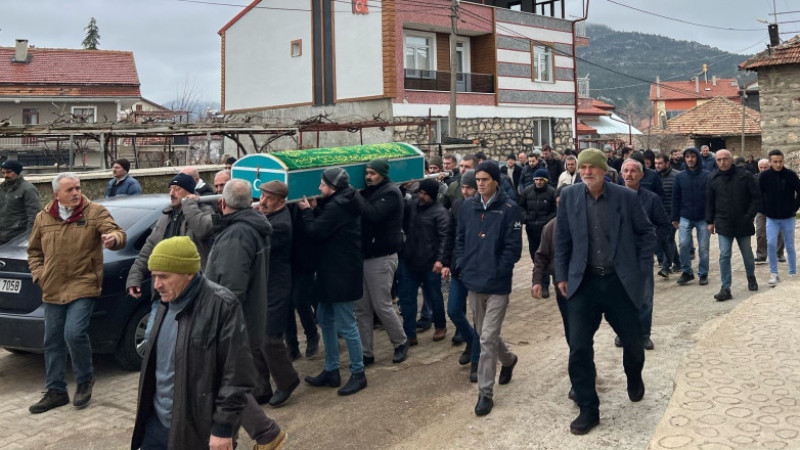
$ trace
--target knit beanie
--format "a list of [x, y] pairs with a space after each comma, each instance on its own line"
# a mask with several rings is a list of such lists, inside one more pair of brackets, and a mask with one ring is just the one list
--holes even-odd
[[201, 258], [195, 245], [188, 236], [177, 236], [160, 241], [153, 249], [148, 260], [148, 269], [151, 271], [159, 271], [180, 274], [193, 274], [200, 271], [201, 263]]
[[608, 164], [607, 159], [605, 155], [601, 150], [593, 148], [588, 148], [581, 151], [578, 156], [577, 162], [579, 168], [584, 164], [590, 164], [595, 167], [603, 169], [604, 171], [608, 171]]
[[378, 158], [372, 160], [367, 163], [366, 167], [373, 170], [383, 177], [387, 177], [389, 170], [389, 163], [387, 159], [382, 158]]
[[334, 190], [341, 190], [347, 188], [349, 185], [349, 176], [345, 170], [340, 167], [331, 167], [323, 171], [321, 178], [324, 183]]
[[1, 167], [4, 169], [13, 171], [18, 175], [20, 174], [23, 168], [22, 164], [19, 161], [15, 160], [7, 160], [2, 163]]
[[541, 179], [545, 179], [545, 180], [549, 179], [550, 175], [548, 170], [543, 168], [540, 168], [534, 171], [533, 180], [534, 178], [534, 180], [538, 178]]
[[436, 179], [432, 178], [427, 178], [421, 181], [420, 180], [418, 191], [423, 191], [430, 196], [436, 198], [439, 192], [439, 183]]
[[479, 164], [475, 170], [475, 173], [481, 172], [485, 172], [491, 176], [491, 178], [499, 184], [501, 180], [499, 167], [496, 162], [487, 160]]
[[443, 163], [442, 158], [441, 158], [437, 156], [433, 156], [429, 158], [429, 162], [428, 166], [433, 165], [440, 168], [441, 170], [443, 167]]
[[474, 170], [469, 170], [461, 175], [461, 185], [477, 189], [477, 184]]
[[115, 160], [112, 165], [113, 167], [113, 164], [118, 164], [127, 172], [131, 171], [130, 170], [131, 163], [126, 159], [122, 158], [122, 159]]
[[192, 176], [188, 175], [189, 174], [177, 173], [172, 179], [169, 183], [168, 186], [176, 185], [184, 189], [190, 193], [194, 194], [195, 190], [196, 184]]

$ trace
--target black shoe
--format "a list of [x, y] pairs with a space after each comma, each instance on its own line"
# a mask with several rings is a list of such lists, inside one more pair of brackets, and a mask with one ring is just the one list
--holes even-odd
[[573, 387], [571, 387], [568, 393], [568, 399], [572, 400], [573, 402], [577, 402], [577, 397]]
[[422, 319], [418, 321], [417, 320], [417, 324], [416, 329], [418, 333], [423, 332], [429, 330], [432, 326], [432, 322], [426, 319]]
[[464, 343], [465, 343], [465, 341], [462, 335], [457, 331], [451, 339], [452, 345], [454, 346], [458, 346]]
[[356, 393], [361, 390], [367, 387], [367, 380], [364, 371], [357, 373], [352, 373], [351, 376], [346, 385], [337, 391], [338, 395], [343, 396], [351, 395]]
[[651, 339], [647, 336], [643, 336], [642, 339], [642, 345], [645, 350], [654, 350], [654, 344]]
[[469, 382], [476, 383], [478, 380], [477, 372], [478, 370], [478, 363], [475, 362], [471, 363], [469, 378]]
[[407, 359], [408, 351], [410, 344], [407, 338], [405, 343], [399, 346], [395, 347], [392, 362], [396, 364], [403, 362]]
[[754, 259], [754, 263], [757, 264], [764, 264], [767, 262], [767, 258], [765, 257], [757, 257]]
[[691, 281], [695, 278], [693, 274], [687, 272], [683, 272], [677, 281], [677, 284], [682, 285], [684, 285]]
[[777, 258], [778, 262], [782, 262], [780, 263], [786, 262], [786, 260], [785, 256], [778, 256]]
[[290, 360], [291, 361], [295, 361], [300, 358], [300, 352], [299, 347], [293, 347], [288, 349], [288, 356]]
[[639, 402], [643, 398], [645, 391], [645, 387], [642, 379], [640, 374], [635, 380], [629, 380], [627, 390], [629, 398], [632, 402]]
[[616, 336], [614, 342], [615, 347], [616, 347], [620, 348], [624, 346], [623, 345], [621, 340], [619, 336]]
[[570, 425], [570, 433], [577, 435], [583, 435], [588, 433], [593, 428], [599, 424], [599, 411], [581, 408], [580, 414]]
[[319, 342], [320, 338], [318, 334], [315, 338], [307, 340], [305, 354], [306, 359], [311, 359], [318, 355], [319, 351]]
[[374, 356], [371, 356], [363, 355], [363, 365], [366, 367], [373, 365], [375, 360]]
[[66, 405], [69, 403], [69, 397], [67, 392], [49, 389], [44, 395], [40, 401], [29, 407], [29, 413], [36, 414], [42, 413], [54, 408]]
[[272, 397], [273, 393], [269, 392], [271, 393], [259, 395], [254, 395], [254, 398], [259, 405], [263, 405], [269, 403]]
[[549, 298], [550, 294], [549, 287], [543, 287], [542, 289], [541, 296], [544, 300], [545, 299]]
[[513, 375], [513, 371], [518, 361], [518, 358], [515, 354], [514, 359], [511, 365], [507, 366], [501, 366], [500, 374], [498, 380], [498, 384], [503, 385], [508, 384], [511, 380]]
[[681, 267], [678, 265], [674, 265], [671, 270], [671, 273], [681, 273], [682, 271]]
[[708, 283], [708, 276], [706, 275], [700, 275], [699, 280], [699, 285], [707, 285]]
[[478, 416], [483, 416], [488, 415], [491, 411], [493, 407], [493, 399], [482, 395], [479, 395], [478, 401], [475, 407], [475, 414]]
[[95, 381], [92, 377], [92, 379], [86, 382], [82, 383], [78, 385], [75, 393], [73, 401], [73, 405], [77, 408], [83, 408], [87, 406], [91, 399], [92, 393], [92, 389]]
[[757, 291], [758, 289], [758, 284], [755, 276], [749, 276], [747, 277], [748, 285], [748, 290], [753, 291]]
[[663, 268], [657, 272], [657, 275], [662, 277], [663, 278], [668, 279], [669, 277], [669, 271], [667, 268]]
[[285, 391], [279, 389], [275, 391], [268, 403], [271, 406], [276, 407], [280, 406], [286, 402], [289, 398], [294, 390], [299, 386], [300, 382], [298, 377], [293, 384]]
[[713, 296], [718, 301], [725, 301], [733, 298], [732, 297], [732, 296], [729, 288], [721, 288], [719, 292]]
[[461, 365], [465, 365], [470, 363], [471, 359], [472, 348], [471, 345], [468, 345], [459, 357], [458, 362]]
[[305, 381], [309, 384], [316, 387], [321, 387], [325, 386], [330, 387], [339, 387], [341, 384], [340, 374], [338, 370], [332, 371], [327, 371], [323, 370], [320, 374], [315, 377], [307, 376], [305, 377]]

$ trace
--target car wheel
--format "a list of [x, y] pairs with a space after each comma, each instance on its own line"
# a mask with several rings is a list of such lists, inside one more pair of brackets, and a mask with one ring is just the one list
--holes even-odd
[[136, 371], [140, 370], [146, 348], [144, 344], [145, 338], [145, 332], [150, 312], [150, 307], [138, 309], [131, 318], [126, 326], [118, 347], [114, 355], [117, 362], [124, 370]]

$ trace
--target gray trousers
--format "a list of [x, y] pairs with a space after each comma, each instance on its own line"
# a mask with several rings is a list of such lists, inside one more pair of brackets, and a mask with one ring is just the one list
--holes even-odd
[[[767, 246], [766, 223], [766, 216], [762, 213], [757, 213], [755, 217], [755, 230], [757, 247], [756, 252], [756, 258], [767, 258]], [[781, 258], [784, 254], [784, 242], [782, 233], [778, 233], [777, 256]]]
[[363, 296], [356, 304], [355, 308], [357, 324], [362, 343], [364, 356], [373, 356], [373, 336], [374, 316], [376, 315], [387, 332], [391, 343], [395, 347], [402, 345], [407, 339], [400, 320], [392, 302], [391, 289], [395, 272], [398, 266], [398, 258], [396, 254], [368, 259], [364, 260], [364, 277]]
[[481, 352], [478, 367], [478, 385], [480, 395], [492, 398], [496, 372], [496, 366], [498, 359], [503, 366], [510, 366], [514, 361], [515, 356], [509, 349], [500, 336], [501, 328], [509, 301], [509, 295], [487, 294], [478, 293], [470, 290], [468, 294], [468, 301], [472, 310], [475, 329], [480, 339]]

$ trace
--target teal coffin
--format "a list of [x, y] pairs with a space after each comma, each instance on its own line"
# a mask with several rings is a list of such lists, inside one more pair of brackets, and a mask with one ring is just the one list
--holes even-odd
[[346, 170], [350, 177], [350, 184], [357, 189], [364, 189], [366, 163], [375, 158], [386, 158], [389, 162], [389, 178], [395, 182], [404, 182], [424, 178], [424, 157], [422, 152], [413, 145], [402, 143], [385, 143], [343, 147], [297, 150], [248, 155], [235, 162], [232, 167], [232, 178], [247, 180], [251, 185], [254, 198], [258, 198], [261, 192], [258, 186], [268, 181], [277, 180], [286, 183], [289, 188], [288, 202], [298, 200], [305, 196], [309, 197], [319, 195], [319, 186], [322, 172], [329, 167], [339, 166]]

